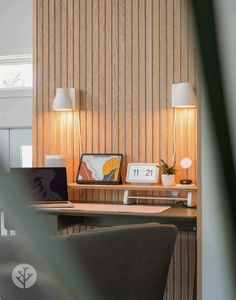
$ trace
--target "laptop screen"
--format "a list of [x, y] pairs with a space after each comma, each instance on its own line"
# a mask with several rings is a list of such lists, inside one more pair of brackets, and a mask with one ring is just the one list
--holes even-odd
[[42, 168], [38, 167], [36, 168], [11, 168], [11, 176], [15, 176], [23, 179], [23, 183], [25, 186], [26, 192], [29, 191], [33, 194], [34, 202], [63, 201], [68, 201], [67, 181], [66, 172], [66, 168], [60, 167], [54, 168], [56, 167], [48, 167]]

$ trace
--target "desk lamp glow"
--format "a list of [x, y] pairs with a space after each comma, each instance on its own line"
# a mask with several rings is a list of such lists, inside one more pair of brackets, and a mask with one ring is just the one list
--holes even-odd
[[[74, 111], [79, 109], [78, 100], [80, 99], [76, 99], [76, 97], [75, 88], [57, 88], [56, 90], [56, 94], [53, 103], [53, 111], [62, 112], [70, 111]], [[80, 150], [80, 154], [82, 154], [81, 132], [80, 123], [80, 119], [78, 123], [79, 127], [79, 132]]]
[[[191, 83], [179, 83], [177, 84], [172, 84], [172, 106], [175, 110], [174, 111], [174, 143], [173, 160], [172, 158], [173, 163], [175, 162], [176, 158], [176, 109], [180, 108], [184, 109], [193, 108], [197, 107], [197, 101], [195, 92]], [[189, 179], [187, 178], [182, 180], [181, 179], [180, 183], [185, 184], [190, 184], [193, 182]], [[188, 160], [189, 164], [191, 160], [189, 158], [185, 158], [180, 162], [187, 162]], [[191, 166], [192, 162], [191, 163], [191, 164], [187, 166], [184, 164], [185, 165], [180, 167], [187, 169]]]

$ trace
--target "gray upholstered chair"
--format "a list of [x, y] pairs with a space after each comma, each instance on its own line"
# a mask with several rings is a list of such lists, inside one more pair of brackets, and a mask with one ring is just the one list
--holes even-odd
[[[76, 235], [62, 237], [55, 239], [58, 247], [66, 245], [75, 262], [80, 259], [84, 266], [95, 290], [100, 295], [100, 299], [109, 300], [162, 300], [164, 293], [169, 266], [170, 261], [174, 247], [177, 233], [175, 226], [170, 225], [148, 224], [121, 226], [81, 233]], [[6, 270], [0, 273], [0, 298], [5, 299], [22, 299], [26, 300], [31, 299], [60, 299], [60, 295], [57, 294], [56, 289], [49, 284], [44, 278], [46, 275], [45, 270], [41, 272], [35, 285], [27, 289], [21, 289], [14, 286], [11, 277], [13, 267], [22, 262], [34, 265], [36, 270], [43, 270], [44, 267], [35, 265], [32, 257], [29, 260], [28, 251], [25, 251], [23, 245], [18, 246], [19, 240], [14, 237], [0, 237], [0, 270]], [[85, 300], [89, 299], [88, 297], [80, 298], [80, 300]], [[67, 299], [70, 299], [69, 294]]]

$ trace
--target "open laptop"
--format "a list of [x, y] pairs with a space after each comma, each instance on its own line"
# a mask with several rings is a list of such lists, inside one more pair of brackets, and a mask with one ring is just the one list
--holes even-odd
[[34, 167], [32, 168], [11, 168], [11, 176], [15, 176], [17, 178], [23, 179], [22, 181], [25, 186], [26, 191], [30, 192], [33, 196], [32, 206], [40, 206], [40, 208], [68, 208], [73, 207], [72, 203], [68, 201], [67, 179], [66, 172], [66, 168], [62, 167]]

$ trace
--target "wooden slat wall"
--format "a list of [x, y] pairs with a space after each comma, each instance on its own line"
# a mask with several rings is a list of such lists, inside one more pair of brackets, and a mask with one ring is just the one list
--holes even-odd
[[[65, 154], [69, 158], [68, 173], [70, 181], [75, 180], [79, 162], [78, 118], [80, 114], [83, 152], [120, 152], [125, 154], [125, 164], [130, 161], [149, 162], [158, 162], [162, 158], [171, 162], [173, 150], [173, 110], [170, 106], [171, 102], [171, 83], [191, 81], [195, 85], [196, 77], [195, 46], [194, 37], [191, 27], [191, 16], [188, 0], [43, 0], [34, 0], [34, 165], [43, 165], [45, 154]], [[177, 181], [186, 174], [179, 167], [179, 160], [187, 155], [194, 161], [189, 173], [191, 179], [196, 180], [196, 109], [188, 110], [177, 110]], [[56, 87], [74, 87], [80, 91], [81, 112], [69, 113], [52, 113], [52, 104]], [[94, 200], [95, 196], [101, 200], [118, 201], [118, 194], [93, 193], [87, 194], [87, 199]]]
[[[125, 165], [129, 162], [159, 162], [160, 158], [171, 162], [173, 151], [173, 110], [170, 106], [171, 102], [171, 83], [190, 82], [196, 85], [196, 51], [189, 0], [33, 0], [34, 46], [33, 56], [34, 64], [33, 144], [35, 165], [40, 166], [44, 164], [45, 154], [65, 154], [68, 158], [68, 181], [75, 181], [80, 158], [78, 121], [80, 116], [83, 152], [122, 152], [125, 156]], [[193, 283], [193, 267], [195, 256], [195, 234], [180, 233], [171, 265], [165, 299], [191, 299]], [[196, 137], [196, 109], [176, 111], [177, 151], [177, 181], [186, 174], [179, 167], [179, 160], [187, 155], [194, 161], [188, 176], [196, 181], [197, 142]], [[80, 92], [80, 111], [72, 113], [52, 113], [52, 105], [56, 87], [74, 87]], [[83, 201], [98, 201], [112, 203], [122, 201], [122, 195], [116, 192], [84, 192], [79, 195], [78, 191], [70, 194], [71, 199]]]

